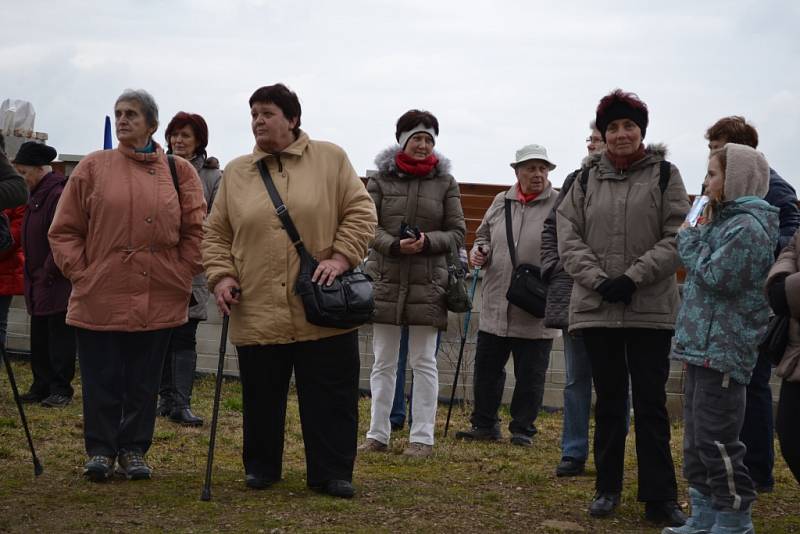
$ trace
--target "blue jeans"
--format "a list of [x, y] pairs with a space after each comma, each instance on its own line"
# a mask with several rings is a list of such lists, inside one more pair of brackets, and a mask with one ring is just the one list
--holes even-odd
[[589, 429], [592, 395], [592, 374], [591, 363], [582, 338], [569, 334], [565, 328], [563, 334], [564, 353], [566, 372], [565, 386], [563, 392], [564, 412], [561, 444], [562, 458], [567, 457], [584, 463], [588, 457], [589, 449]]

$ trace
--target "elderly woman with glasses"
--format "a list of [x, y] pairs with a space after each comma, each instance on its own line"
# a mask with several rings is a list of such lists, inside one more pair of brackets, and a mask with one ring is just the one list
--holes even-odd
[[144, 90], [127, 90], [118, 97], [114, 109], [118, 148], [90, 153], [75, 168], [63, 192], [49, 234], [54, 260], [72, 286], [66, 322], [76, 328], [83, 392], [84, 438], [88, 459], [83, 473], [90, 481], [106, 481], [113, 473], [116, 460], [119, 472], [129, 479], [150, 479], [151, 469], [143, 460], [152, 442], [156, 413], [156, 402], [162, 366], [173, 329], [186, 323], [193, 276], [201, 272], [200, 247], [206, 204], [198, 174], [190, 162], [174, 157], [174, 175], [163, 149], [151, 138], [158, 127], [158, 108], [152, 96]]

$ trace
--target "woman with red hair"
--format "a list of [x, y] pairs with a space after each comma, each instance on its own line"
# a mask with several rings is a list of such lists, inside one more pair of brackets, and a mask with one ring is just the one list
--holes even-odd
[[678, 169], [665, 160], [665, 147], [643, 145], [648, 123], [648, 107], [634, 94], [616, 90], [603, 98], [596, 109], [596, 125], [606, 143], [607, 151], [590, 157], [577, 181], [557, 210], [559, 247], [565, 270], [574, 280], [569, 312], [569, 332], [582, 334], [590, 360], [596, 393], [594, 455], [597, 472], [596, 493], [588, 512], [595, 517], [609, 516], [619, 503], [622, 486], [627, 423], [629, 380], [632, 388], [638, 462], [638, 499], [646, 503], [646, 518], [673, 526], [683, 524], [687, 519], [676, 503], [677, 493], [675, 471], [670, 449], [670, 426], [666, 406], [666, 384], [669, 374], [669, 357], [678, 304], [676, 233], [689, 209], [689, 200]]
[[[159, 396], [158, 415], [169, 417], [170, 421], [186, 426], [202, 426], [203, 420], [191, 412], [191, 399], [197, 355], [196, 350], [196, 334], [199, 322], [208, 318], [206, 308], [209, 298], [209, 291], [204, 273], [200, 273], [193, 278], [191, 297], [187, 323], [174, 329], [163, 367]], [[218, 163], [210, 163], [206, 153], [208, 141], [208, 126], [201, 115], [181, 111], [176, 114], [167, 126], [165, 134], [169, 154], [177, 155], [189, 161], [194, 167], [199, 175], [208, 209], [210, 210], [220, 182], [221, 174]]]

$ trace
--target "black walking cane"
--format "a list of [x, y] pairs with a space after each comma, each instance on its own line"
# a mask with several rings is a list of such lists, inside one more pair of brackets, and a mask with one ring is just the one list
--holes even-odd
[[4, 346], [0, 345], [0, 358], [3, 359], [9, 379], [14, 399], [17, 406], [32, 456], [35, 476], [40, 476], [43, 472], [43, 468], [36, 454], [29, 429], [27, 421], [19, 394], [12, 368]]
[[[463, 357], [469, 324], [471, 317], [472, 308], [466, 311], [464, 325], [460, 343], [459, 355], [457, 362], [456, 370], [452, 387], [447, 416], [444, 433], [445, 438], [448, 432], [452, 409]], [[476, 289], [480, 267], [476, 267], [473, 272], [473, 279], [469, 297], [472, 303]]]
[[[229, 314], [223, 312], [222, 330], [220, 343], [218, 369], [216, 378], [210, 437], [205, 477], [204, 485], [202, 490], [201, 501], [211, 501], [211, 496], [210, 487], [211, 481], [214, 449], [220, 399], [222, 386], [223, 372], [227, 342], [227, 336], [229, 321]], [[231, 288], [231, 295], [234, 297], [241, 292], [239, 288]]]

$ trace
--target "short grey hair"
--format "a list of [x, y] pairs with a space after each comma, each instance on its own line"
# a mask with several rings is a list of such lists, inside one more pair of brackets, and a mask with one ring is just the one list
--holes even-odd
[[116, 99], [115, 106], [122, 101], [131, 101], [138, 102], [141, 108], [149, 127], [157, 128], [159, 123], [158, 116], [158, 106], [150, 93], [142, 89], [125, 89], [121, 95]]

